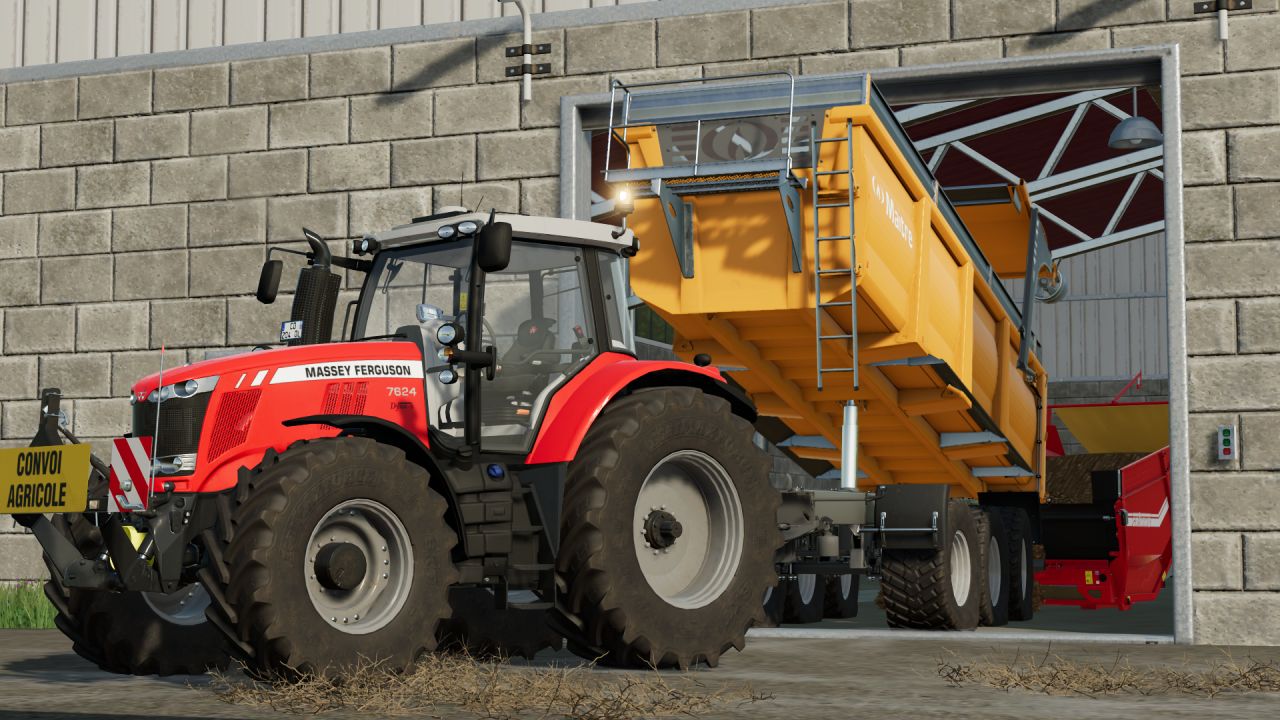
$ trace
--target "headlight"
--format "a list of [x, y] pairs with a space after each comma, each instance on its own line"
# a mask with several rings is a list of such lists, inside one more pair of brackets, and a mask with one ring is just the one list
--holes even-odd
[[184, 399], [192, 397], [202, 392], [209, 392], [213, 390], [218, 380], [218, 376], [212, 376], [204, 378], [192, 379], [183, 382], [166, 385], [150, 392], [146, 401], [153, 403], [167, 401], [173, 399]]
[[458, 375], [456, 371], [452, 369], [444, 369], [439, 374], [439, 379], [441, 383], [448, 385], [455, 383], [458, 379]]
[[473, 235], [479, 228], [478, 224], [473, 221], [465, 221], [458, 224], [457, 228], [459, 233], [463, 235]]
[[159, 399], [160, 395], [158, 390], [152, 390], [147, 397], [147, 401], [151, 403], [156, 403]]
[[196, 394], [199, 387], [198, 381], [191, 379], [180, 385], [174, 385], [174, 392], [177, 397], [184, 398], [188, 398]]
[[437, 234], [439, 238], [444, 239], [452, 238], [456, 233], [456, 229], [452, 226], [444, 226], [438, 229]]
[[455, 323], [447, 322], [442, 324], [437, 328], [436, 335], [437, 340], [441, 345], [451, 346], [461, 341], [464, 335], [462, 328]]

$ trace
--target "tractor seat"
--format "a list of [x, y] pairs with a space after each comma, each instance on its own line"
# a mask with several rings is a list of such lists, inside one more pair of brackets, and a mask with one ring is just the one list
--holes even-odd
[[501, 361], [504, 364], [526, 364], [530, 362], [534, 353], [541, 350], [550, 349], [554, 341], [554, 333], [552, 329], [556, 321], [544, 318], [534, 318], [520, 322], [512, 345], [504, 354]]

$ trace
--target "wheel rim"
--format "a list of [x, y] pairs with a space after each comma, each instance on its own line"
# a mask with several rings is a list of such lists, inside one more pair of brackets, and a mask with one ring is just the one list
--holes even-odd
[[144, 600], [152, 610], [165, 621], [175, 625], [188, 626], [201, 624], [206, 621], [205, 610], [210, 605], [210, 597], [203, 585], [197, 583], [180, 588], [172, 593], [143, 593]]
[[1004, 562], [1000, 554], [1000, 550], [997, 538], [991, 537], [988, 544], [988, 582], [989, 596], [993, 605], [997, 604], [1002, 589]]
[[807, 605], [813, 601], [816, 589], [816, 575], [812, 574], [802, 574], [797, 576], [797, 584], [802, 604]]
[[841, 599], [849, 599], [852, 593], [853, 576], [850, 574], [841, 575], [840, 582]]
[[1027, 549], [1027, 544], [1020, 541], [1019, 546], [1020, 559], [1019, 570], [1022, 592], [1025, 593], [1027, 592], [1026, 588], [1030, 587], [1030, 569], [1028, 564]]
[[[716, 460], [699, 451], [683, 450], [668, 455], [650, 471], [639, 491], [633, 517], [635, 551], [643, 575], [652, 590], [668, 604], [683, 609], [696, 609], [714, 602], [731, 584], [741, 560], [744, 543], [744, 522], [741, 502], [729, 474]], [[674, 532], [659, 537], [654, 534], [655, 520], [673, 516], [678, 524]]]
[[[373, 500], [355, 499], [338, 504], [317, 524], [308, 541], [304, 562], [304, 571], [309, 599], [317, 612], [333, 627], [345, 633], [358, 635], [371, 633], [383, 627], [396, 617], [405, 604], [413, 583], [413, 555], [412, 544], [405, 526], [389, 508]], [[359, 551], [367, 568], [357, 582], [347, 589], [324, 585], [324, 572], [318, 573], [317, 561], [326, 547], [336, 544], [349, 544]]]
[[966, 604], [970, 590], [972, 566], [967, 539], [962, 532], [956, 531], [953, 536], [950, 552], [950, 563], [951, 585], [957, 605], [962, 606]]

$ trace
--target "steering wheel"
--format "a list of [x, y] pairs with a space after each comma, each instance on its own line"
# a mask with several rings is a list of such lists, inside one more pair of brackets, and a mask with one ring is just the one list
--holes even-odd
[[[485, 345], [484, 340], [485, 340], [484, 333], [486, 333], [491, 344], [496, 343], [496, 339], [497, 333], [487, 319], [482, 317], [481, 321], [483, 328], [483, 332], [477, 347], [474, 349], [482, 350]], [[467, 313], [463, 312], [457, 316], [456, 323], [465, 329], [468, 326]]]

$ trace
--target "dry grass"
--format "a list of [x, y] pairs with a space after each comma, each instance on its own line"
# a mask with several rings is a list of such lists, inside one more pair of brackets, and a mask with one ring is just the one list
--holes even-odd
[[483, 718], [571, 718], [589, 720], [620, 720], [626, 718], [693, 717], [717, 713], [773, 698], [768, 693], [758, 693], [747, 686], [725, 687], [704, 685], [695, 675], [659, 672], [615, 673], [597, 671], [590, 665], [567, 667], [514, 666], [502, 661], [481, 661], [458, 655], [438, 654], [425, 657], [412, 673], [392, 673], [370, 664], [334, 680], [309, 676], [297, 682], [259, 682], [222, 674], [213, 675], [212, 691], [224, 702], [242, 706], [268, 707], [276, 711], [294, 714], [316, 714], [344, 710], [383, 715], [441, 717], [440, 713], [462, 710]]
[[983, 661], [967, 664], [954, 657], [938, 659], [937, 674], [953, 686], [979, 684], [1006, 690], [1022, 690], [1053, 695], [1079, 695], [1094, 697], [1125, 694], [1146, 696], [1176, 694], [1212, 698], [1225, 693], [1280, 692], [1280, 666], [1273, 660], [1239, 662], [1227, 654], [1205, 666], [1191, 667], [1188, 661], [1180, 667], [1135, 667], [1119, 653], [1110, 663], [1092, 663], [1067, 660], [1049, 651], [1040, 657], [1019, 657], [1010, 663]]

